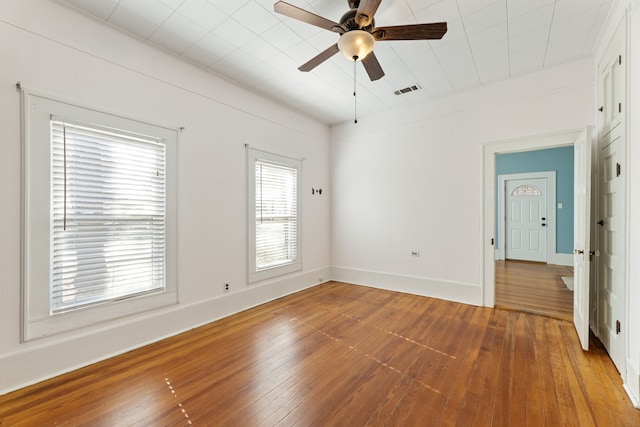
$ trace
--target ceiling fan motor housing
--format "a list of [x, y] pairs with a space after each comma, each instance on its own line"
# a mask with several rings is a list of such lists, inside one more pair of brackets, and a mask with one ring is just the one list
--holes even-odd
[[360, 29], [370, 32], [374, 28], [375, 24], [373, 18], [368, 26], [362, 27], [357, 23], [356, 19], [357, 7], [344, 13], [339, 22], [343, 28], [344, 28], [348, 31]]

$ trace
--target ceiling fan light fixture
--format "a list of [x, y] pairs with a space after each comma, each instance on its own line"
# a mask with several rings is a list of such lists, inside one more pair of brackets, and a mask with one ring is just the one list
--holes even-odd
[[360, 61], [366, 57], [374, 48], [375, 40], [372, 34], [363, 30], [351, 30], [341, 35], [338, 41], [338, 47], [348, 60], [353, 60]]

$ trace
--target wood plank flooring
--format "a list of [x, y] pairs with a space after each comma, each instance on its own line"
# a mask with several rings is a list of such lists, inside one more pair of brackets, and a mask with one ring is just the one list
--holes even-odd
[[495, 304], [497, 308], [510, 309], [545, 315], [571, 321], [573, 320], [573, 291], [569, 290], [561, 280], [561, 276], [573, 276], [573, 267], [521, 261], [495, 261]]
[[591, 352], [583, 352], [570, 322], [520, 312], [485, 308], [358, 286], [331, 282], [272, 302], [145, 347], [0, 397], [0, 425], [5, 426], [360, 426], [640, 426], [640, 411], [633, 408], [622, 387], [620, 376], [599, 342], [593, 339]]

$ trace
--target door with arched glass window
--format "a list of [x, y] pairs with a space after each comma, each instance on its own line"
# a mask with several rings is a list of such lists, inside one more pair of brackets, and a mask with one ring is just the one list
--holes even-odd
[[506, 181], [505, 186], [505, 254], [507, 259], [546, 262], [547, 258], [547, 207], [546, 199], [547, 185], [546, 178], [532, 178], [528, 179], [515, 179]]

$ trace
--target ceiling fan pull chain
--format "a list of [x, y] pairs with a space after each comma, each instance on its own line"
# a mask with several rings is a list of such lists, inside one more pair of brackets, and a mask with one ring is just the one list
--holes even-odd
[[357, 67], [356, 66], [358, 56], [354, 56], [353, 60], [354, 68], [354, 73], [353, 71], [354, 79], [354, 93], [353, 91], [354, 99], [354, 123], [356, 124], [358, 123], [357, 116], [357, 108], [356, 81], [356, 71]]

